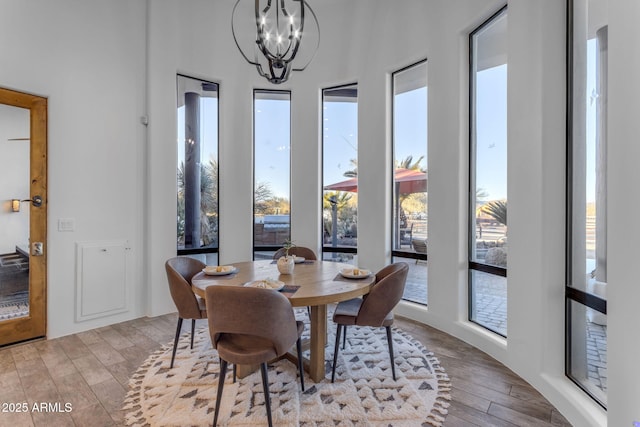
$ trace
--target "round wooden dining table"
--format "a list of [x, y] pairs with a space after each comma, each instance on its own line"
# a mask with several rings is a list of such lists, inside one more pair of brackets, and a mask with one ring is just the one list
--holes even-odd
[[203, 298], [206, 297], [205, 289], [209, 286], [216, 285], [241, 286], [251, 281], [267, 279], [274, 279], [284, 282], [285, 286], [281, 291], [290, 300], [292, 307], [311, 307], [310, 314], [310, 360], [304, 363], [312, 380], [317, 383], [325, 377], [325, 350], [327, 330], [327, 304], [339, 302], [367, 294], [375, 281], [375, 274], [371, 274], [365, 277], [355, 279], [343, 277], [339, 272], [343, 269], [353, 269], [352, 265], [327, 261], [313, 260], [296, 264], [292, 274], [279, 274], [275, 261], [269, 260], [259, 260], [232, 264], [238, 271], [227, 275], [205, 275], [203, 271], [195, 275], [192, 279], [192, 288], [195, 294]]

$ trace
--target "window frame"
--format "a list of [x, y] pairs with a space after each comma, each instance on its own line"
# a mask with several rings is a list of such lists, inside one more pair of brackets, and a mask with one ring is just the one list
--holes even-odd
[[[395, 102], [395, 76], [414, 67], [429, 63], [427, 58], [425, 58], [405, 66], [397, 70], [392, 72], [390, 77], [391, 97], [391, 148], [392, 158], [390, 183], [391, 189], [390, 193], [392, 198], [391, 203], [391, 225], [390, 229], [391, 235], [390, 243], [391, 247], [391, 260], [395, 257], [414, 259], [418, 261], [428, 261], [428, 253], [407, 252], [394, 248], [395, 223], [394, 219], [395, 209], [393, 198], [394, 197], [395, 163], [396, 159], [395, 152], [395, 111], [396, 107]], [[428, 155], [427, 157], [427, 172], [428, 170]], [[428, 151], [428, 139], [427, 141], [427, 153]], [[426, 87], [428, 88], [428, 83]]]
[[607, 405], [590, 392], [587, 387], [571, 375], [573, 370], [572, 362], [573, 358], [572, 345], [572, 301], [594, 310], [607, 316], [607, 300], [595, 295], [573, 287], [573, 247], [574, 237], [573, 233], [574, 191], [574, 135], [573, 131], [574, 103], [574, 51], [573, 47], [574, 41], [574, 0], [566, 0], [566, 74], [565, 78], [566, 86], [566, 115], [565, 119], [566, 145], [565, 168], [566, 172], [565, 229], [565, 346], [565, 376], [583, 391], [606, 411]]
[[253, 185], [252, 194], [252, 256], [255, 261], [257, 252], [267, 252], [276, 251], [282, 248], [282, 244], [256, 246], [255, 231], [255, 211], [256, 205], [255, 200], [256, 178], [256, 158], [255, 154], [256, 142], [256, 93], [270, 93], [287, 95], [289, 104], [289, 145], [290, 149], [289, 156], [289, 181], [288, 185], [289, 203], [289, 239], [292, 238], [291, 220], [293, 216], [291, 194], [291, 181], [292, 159], [291, 153], [292, 145], [292, 107], [291, 109], [293, 95], [291, 90], [267, 89], [254, 88], [252, 92], [253, 95], [252, 100], [252, 158]]
[[476, 127], [475, 113], [476, 91], [477, 87], [474, 66], [474, 37], [494, 22], [500, 17], [508, 12], [508, 5], [504, 5], [471, 32], [468, 37], [469, 67], [468, 85], [469, 93], [468, 130], [469, 155], [468, 198], [468, 251], [468, 263], [467, 306], [468, 310], [467, 317], [469, 321], [481, 327], [506, 339], [506, 335], [492, 329], [478, 322], [472, 318], [474, 307], [473, 276], [474, 271], [507, 278], [507, 268], [475, 261], [473, 257], [475, 241], [472, 237], [476, 232], [475, 210], [476, 196], [476, 161], [477, 153], [474, 135]]
[[178, 82], [180, 78], [184, 78], [198, 81], [204, 83], [212, 84], [216, 86], [217, 98], [218, 102], [216, 119], [217, 125], [216, 140], [217, 138], [217, 146], [216, 155], [218, 163], [218, 170], [216, 182], [218, 206], [217, 216], [218, 214], [218, 245], [215, 247], [207, 247], [184, 249], [176, 248], [176, 252], [178, 256], [194, 255], [216, 253], [219, 257], [220, 249], [220, 212], [220, 130], [220, 110], [221, 88], [220, 83], [213, 80], [207, 80], [181, 73], [176, 73], [176, 96], [179, 96], [178, 91], [179, 87]]
[[[321, 145], [320, 162], [321, 184], [320, 223], [321, 237], [321, 259], [324, 259], [324, 253], [341, 253], [357, 255], [358, 251], [357, 244], [355, 247], [351, 246], [328, 246], [324, 244], [324, 210], [323, 206], [324, 196], [324, 154], [325, 148], [324, 144], [325, 136], [324, 126], [325, 112], [324, 108], [325, 104], [325, 92], [349, 88], [354, 86], [357, 94], [358, 90], [358, 82], [352, 82], [329, 87], [321, 88], [320, 93], [321, 98], [320, 103], [321, 112], [320, 123], [321, 130], [320, 135]], [[356, 94], [356, 108], [360, 107], [359, 106]], [[357, 159], [357, 153], [356, 154], [356, 161]]]

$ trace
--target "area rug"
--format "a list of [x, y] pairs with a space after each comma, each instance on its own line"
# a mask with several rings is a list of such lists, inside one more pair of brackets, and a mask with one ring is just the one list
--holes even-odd
[[0, 297], [0, 320], [4, 320], [27, 316], [29, 313], [29, 296], [28, 292], [18, 292], [11, 295]]
[[[305, 375], [306, 392], [301, 392], [296, 366], [289, 361], [283, 360], [270, 364], [268, 372], [274, 426], [385, 426], [415, 427], [420, 426], [441, 426], [447, 413], [451, 387], [448, 377], [433, 354], [407, 333], [394, 327], [393, 334], [397, 382], [393, 380], [384, 328], [375, 329], [350, 326], [348, 332], [346, 349], [340, 350], [335, 383], [329, 382], [333, 354], [331, 345], [326, 348], [326, 378], [317, 384]], [[173, 370], [169, 369], [172, 345], [168, 344], [148, 358], [130, 379], [129, 390], [123, 407], [127, 426], [211, 426], [215, 407], [219, 365], [217, 353], [211, 346], [208, 329], [202, 328], [196, 331], [193, 350], [189, 349], [189, 333], [181, 337]], [[218, 425], [225, 426], [258, 426], [267, 425], [263, 388], [259, 371], [233, 383], [231, 371], [227, 374]], [[336, 339], [330, 332], [329, 343]]]

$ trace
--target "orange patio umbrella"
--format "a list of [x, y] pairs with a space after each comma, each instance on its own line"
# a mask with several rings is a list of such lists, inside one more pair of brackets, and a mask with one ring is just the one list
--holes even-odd
[[[398, 168], [394, 170], [395, 194], [395, 205], [397, 210], [396, 221], [400, 221], [400, 195], [405, 194], [421, 193], [427, 191], [427, 173], [414, 169]], [[344, 191], [357, 193], [358, 185], [358, 178], [355, 177], [350, 179], [329, 185], [325, 186], [323, 190], [336, 191]], [[395, 231], [395, 237], [396, 245], [399, 245], [401, 234], [399, 223]], [[334, 242], [333, 246], [336, 246], [334, 235]], [[335, 204], [332, 209], [335, 211]]]
[[[397, 187], [396, 188], [397, 194], [407, 194], [418, 193], [427, 191], [427, 173], [418, 170], [399, 168], [394, 171], [394, 179]], [[356, 177], [350, 179], [329, 185], [325, 186], [323, 190], [336, 191], [357, 192], [358, 184], [358, 178]]]

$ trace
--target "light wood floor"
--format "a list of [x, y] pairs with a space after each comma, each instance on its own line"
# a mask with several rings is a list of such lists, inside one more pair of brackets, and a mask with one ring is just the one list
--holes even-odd
[[[57, 339], [28, 343], [0, 349], [0, 426], [24, 427], [29, 426], [123, 426], [122, 402], [126, 392], [129, 377], [150, 353], [173, 339], [177, 317], [173, 314], [151, 318], [142, 318]], [[396, 319], [396, 325], [411, 334], [436, 355], [450, 377], [453, 386], [451, 406], [444, 426], [566, 426], [570, 425], [544, 398], [523, 380], [495, 360], [465, 343], [432, 328], [402, 319]], [[50, 403], [48, 412], [33, 412], [33, 404]], [[28, 412], [15, 412], [24, 403]], [[71, 411], [65, 412], [65, 404], [71, 404]]]

